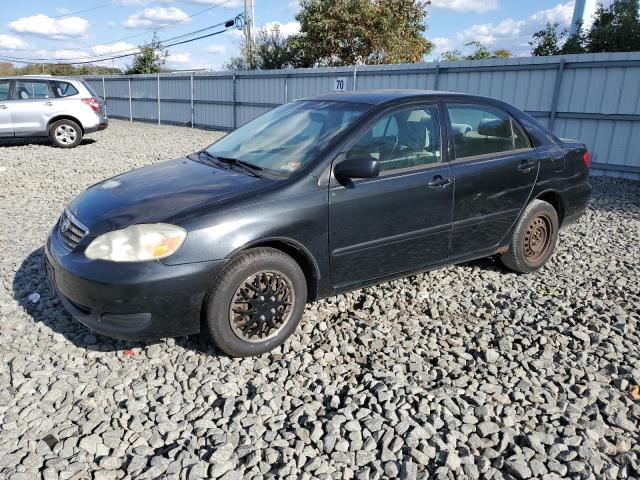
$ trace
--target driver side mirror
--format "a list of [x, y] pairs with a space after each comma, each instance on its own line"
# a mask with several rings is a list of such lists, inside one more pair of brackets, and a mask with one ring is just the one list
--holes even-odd
[[380, 166], [379, 161], [371, 157], [367, 158], [361, 157], [356, 158], [351, 158], [344, 160], [336, 165], [334, 168], [334, 174], [337, 179], [349, 179], [370, 178], [377, 177], [380, 172]]

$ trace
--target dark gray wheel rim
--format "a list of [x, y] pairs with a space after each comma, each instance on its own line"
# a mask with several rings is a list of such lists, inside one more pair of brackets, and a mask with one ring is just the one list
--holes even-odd
[[545, 214], [540, 214], [533, 219], [525, 231], [523, 244], [525, 260], [531, 264], [536, 264], [546, 256], [550, 248], [553, 235], [553, 225], [550, 217]]
[[291, 280], [283, 272], [272, 270], [259, 272], [244, 280], [237, 289], [232, 299], [229, 311], [230, 325], [235, 335], [243, 341], [254, 343], [264, 342], [278, 335], [291, 320], [293, 308], [295, 301], [295, 294]]

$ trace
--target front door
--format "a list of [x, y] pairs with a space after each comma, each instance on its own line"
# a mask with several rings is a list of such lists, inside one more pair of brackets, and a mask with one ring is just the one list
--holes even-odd
[[447, 257], [453, 197], [452, 169], [442, 156], [441, 123], [441, 111], [437, 104], [401, 108], [390, 112], [377, 119], [353, 145], [335, 160], [334, 165], [344, 158], [373, 157], [380, 161], [381, 173], [377, 178], [354, 180], [341, 183], [334, 180], [329, 188], [329, 241], [332, 285], [337, 289], [405, 272], [443, 261]]
[[11, 102], [10, 110], [15, 136], [40, 135], [45, 134], [47, 126], [49, 120], [55, 112], [55, 99], [49, 87], [49, 82], [42, 80], [19, 79], [15, 81], [15, 100]]
[[13, 128], [11, 120], [9, 94], [10, 96], [10, 88], [11, 80], [0, 80], [0, 137], [9, 137], [13, 136]]
[[537, 155], [523, 129], [506, 112], [490, 106], [458, 104], [452, 103], [447, 106], [456, 159], [452, 163], [455, 180], [455, 199], [451, 238], [451, 258], [464, 257], [496, 248], [506, 236], [524, 208], [535, 184], [539, 164]]

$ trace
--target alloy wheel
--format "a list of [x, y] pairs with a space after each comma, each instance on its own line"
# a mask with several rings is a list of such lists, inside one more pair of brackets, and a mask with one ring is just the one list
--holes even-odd
[[76, 129], [69, 125], [61, 125], [56, 128], [54, 134], [56, 139], [59, 143], [67, 145], [76, 141], [77, 135]]
[[278, 335], [291, 319], [295, 297], [292, 281], [284, 273], [277, 271], [261, 271], [247, 278], [237, 289], [232, 299], [229, 312], [229, 317], [232, 330], [241, 340], [253, 343], [262, 342]]

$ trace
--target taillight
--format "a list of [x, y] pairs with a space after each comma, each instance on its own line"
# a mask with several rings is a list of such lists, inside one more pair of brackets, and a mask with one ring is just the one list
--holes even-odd
[[90, 106], [94, 112], [99, 112], [100, 108], [100, 105], [98, 99], [94, 98], [85, 98], [81, 100], [83, 101], [82, 102]]
[[591, 162], [590, 153], [587, 151], [585, 151], [583, 155], [583, 161], [588, 171], [590, 168]]

